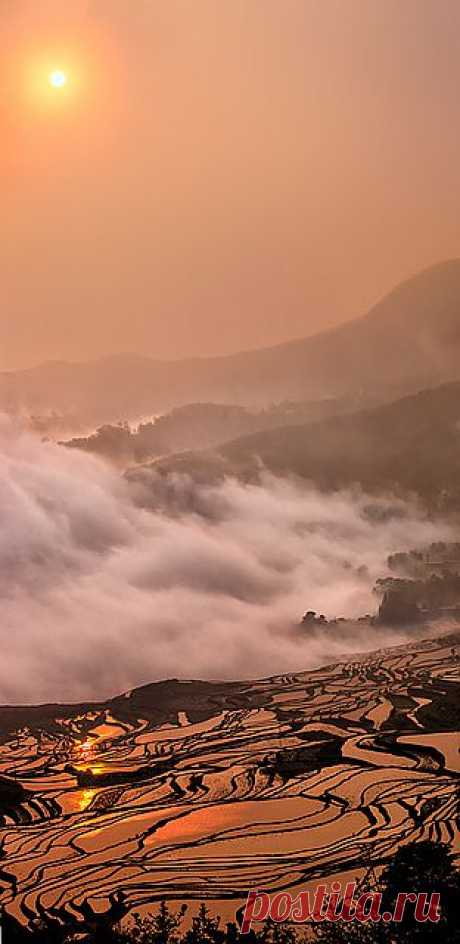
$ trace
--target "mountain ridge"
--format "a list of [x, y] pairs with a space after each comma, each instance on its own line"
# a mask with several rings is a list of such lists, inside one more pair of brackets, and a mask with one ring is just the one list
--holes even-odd
[[451, 259], [422, 271], [397, 285], [364, 315], [319, 333], [295, 339], [273, 346], [224, 355], [164, 362], [141, 354], [112, 355], [95, 361], [70, 363], [59, 360], [24, 370], [0, 373], [0, 408], [12, 413], [32, 413], [58, 410], [95, 424], [161, 412], [194, 401], [209, 401], [261, 406], [277, 400], [328, 397], [365, 391], [388, 390], [402, 393], [460, 378], [460, 259]]
[[183, 453], [150, 463], [128, 473], [131, 478], [148, 477], [149, 471], [155, 474], [184, 473], [203, 484], [227, 476], [250, 480], [259, 479], [262, 469], [277, 475], [294, 475], [312, 482], [322, 488], [335, 490], [357, 485], [372, 492], [379, 491], [409, 492], [420, 497], [429, 503], [452, 500], [455, 510], [460, 503], [460, 381], [420, 391], [389, 403], [352, 413], [346, 413], [299, 425], [283, 426], [240, 437], [212, 450]]

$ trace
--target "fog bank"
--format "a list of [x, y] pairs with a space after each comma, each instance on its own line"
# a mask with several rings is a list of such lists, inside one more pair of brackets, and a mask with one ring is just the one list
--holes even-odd
[[2, 659], [0, 665], [0, 703], [30, 703], [107, 697], [148, 681], [167, 677], [242, 678], [305, 669], [347, 651], [379, 648], [383, 643], [404, 641], [400, 632], [385, 637], [364, 627], [348, 638], [338, 631], [335, 643], [299, 637], [290, 630], [308, 608], [327, 615], [354, 617], [376, 610], [373, 581], [385, 572], [386, 556], [393, 551], [452, 537], [448, 525], [433, 524], [414, 509], [393, 502], [393, 514], [382, 514], [386, 503], [343, 493], [327, 496], [292, 482], [266, 477], [261, 487], [232, 481], [200, 490], [201, 514], [195, 509], [172, 514], [139, 504], [137, 491], [114, 470], [88, 455], [47, 443], [4, 418], [0, 424], [0, 574]]

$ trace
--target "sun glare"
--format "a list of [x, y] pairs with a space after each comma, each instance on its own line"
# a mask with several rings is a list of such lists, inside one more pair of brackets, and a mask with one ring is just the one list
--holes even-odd
[[66, 73], [61, 70], [55, 70], [50, 73], [49, 78], [49, 82], [52, 87], [57, 88], [61, 88], [67, 84], [67, 77]]

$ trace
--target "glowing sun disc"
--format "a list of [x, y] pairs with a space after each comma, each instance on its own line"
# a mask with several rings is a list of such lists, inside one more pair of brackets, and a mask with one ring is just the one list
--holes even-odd
[[55, 88], [61, 88], [66, 85], [67, 81], [66, 73], [61, 70], [55, 70], [49, 74], [49, 84]]

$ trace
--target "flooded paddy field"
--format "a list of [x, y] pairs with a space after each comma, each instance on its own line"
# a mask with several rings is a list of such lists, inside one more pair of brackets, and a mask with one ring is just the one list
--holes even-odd
[[370, 654], [316, 670], [250, 682], [221, 683], [168, 681], [145, 686], [102, 704], [0, 708], [0, 904], [13, 918], [30, 927], [43, 915], [73, 930], [92, 920], [113, 920], [165, 900], [194, 903], [203, 900], [224, 915], [233, 916], [251, 888], [290, 889], [344, 876], [361, 876], [370, 861], [377, 870], [402, 843], [429, 838], [449, 842], [458, 853], [458, 797], [460, 745], [460, 634]]

